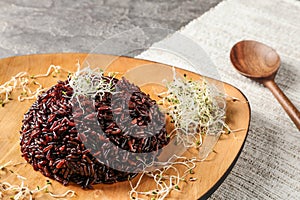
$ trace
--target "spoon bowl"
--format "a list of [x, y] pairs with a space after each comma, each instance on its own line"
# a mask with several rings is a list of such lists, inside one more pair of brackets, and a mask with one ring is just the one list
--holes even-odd
[[256, 41], [250, 40], [245, 40], [237, 43], [232, 47], [230, 54], [230, 58], [233, 65], [239, 73], [243, 75], [261, 83], [271, 91], [275, 97], [285, 110], [296, 126], [300, 131], [300, 113], [297, 109], [282, 91], [274, 81], [275, 76], [280, 66], [280, 58], [276, 51], [270, 47], [262, 43]]
[[230, 55], [231, 60], [235, 67], [239, 72], [245, 76], [252, 78], [264, 78], [269, 77], [276, 73], [280, 66], [280, 58], [276, 51], [270, 47], [263, 44], [259, 42], [249, 40], [245, 40], [235, 44], [232, 49]]

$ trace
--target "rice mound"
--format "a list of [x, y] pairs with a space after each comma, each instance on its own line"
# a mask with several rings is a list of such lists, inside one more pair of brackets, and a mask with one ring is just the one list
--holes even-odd
[[[146, 161], [153, 159], [153, 154], [146, 155], [141, 161], [137, 153], [157, 152], [159, 155], [159, 150], [169, 143], [165, 126], [165, 118], [164, 114], [160, 112], [156, 102], [140, 90], [140, 88], [130, 83], [124, 78], [120, 80], [113, 78], [115, 94], [106, 92], [102, 98], [98, 97], [91, 99], [87, 97], [79, 96], [76, 101], [72, 98], [73, 90], [69, 85], [67, 80], [63, 82], [61, 81], [39, 96], [28, 111], [24, 116], [23, 123], [20, 133], [21, 134], [20, 141], [22, 157], [33, 166], [34, 170], [41, 172], [45, 176], [60, 182], [64, 185], [71, 183], [79, 184], [82, 188], [91, 188], [93, 184], [104, 183], [114, 183], [131, 179], [138, 174], [132, 172], [132, 168], [137, 168]], [[110, 163], [106, 163], [109, 159], [113, 159]], [[107, 76], [107, 80], [113, 79]]]

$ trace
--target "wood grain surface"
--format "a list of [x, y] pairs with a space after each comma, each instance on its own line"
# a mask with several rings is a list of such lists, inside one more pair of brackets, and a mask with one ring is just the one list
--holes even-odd
[[[204, 162], [198, 163], [195, 172], [197, 172], [191, 176], [199, 178], [194, 182], [182, 182], [180, 186], [181, 192], [172, 191], [167, 199], [196, 199], [207, 196], [219, 185], [229, 172], [237, 158], [245, 141], [247, 135], [250, 119], [250, 108], [246, 98], [239, 90], [229, 84], [223, 83], [224, 90], [227, 95], [238, 98], [240, 101], [232, 101], [228, 102], [226, 116], [227, 122], [232, 130], [239, 129], [243, 130], [234, 134], [222, 135], [214, 149], [215, 152], [210, 155]], [[72, 53], [66, 54], [53, 54], [31, 55], [6, 58], [0, 60], [0, 84], [2, 84], [21, 71], [26, 71], [32, 74], [45, 73], [51, 64], [58, 65], [70, 71], [75, 71], [77, 62], [81, 63], [86, 59], [87, 54]], [[141, 85], [141, 89], [153, 96], [151, 90], [144, 82], [151, 77], [155, 77], [160, 78], [166, 76], [166, 72], [170, 70], [170, 66], [149, 61], [123, 57], [116, 57], [108, 55], [89, 55], [88, 61], [91, 65], [104, 66], [108, 66], [105, 70], [119, 72], [119, 76], [125, 75], [132, 82], [138, 85]], [[23, 115], [29, 108], [34, 101], [17, 102], [15, 93], [12, 101], [0, 109], [0, 165], [12, 160], [13, 163], [24, 162], [24, 160], [21, 156], [19, 144], [19, 133], [22, 123]], [[69, 189], [76, 191], [77, 196], [73, 199], [129, 199], [130, 186], [128, 182], [119, 183], [108, 185], [101, 184], [95, 185], [93, 190], [84, 190], [77, 186], [71, 184], [66, 187], [57, 182], [52, 180], [51, 190], [57, 193], [61, 193]], [[12, 170], [27, 178], [26, 183], [32, 189], [45, 184], [48, 178], [44, 177], [41, 173], [34, 171], [32, 167], [28, 164], [23, 164], [16, 167], [11, 167]], [[59, 79], [63, 80], [67, 77], [63, 73], [56, 78], [50, 77], [39, 80], [45, 87], [49, 87], [55, 84]], [[1, 181], [7, 181], [12, 183], [19, 182], [11, 173], [1, 175]], [[149, 177], [142, 180], [141, 189], [148, 189], [155, 184]], [[201, 78], [201, 76], [181, 69], [176, 69], [181, 74], [185, 73], [194, 79]], [[38, 199], [51, 199], [46, 193]], [[193, 156], [195, 152], [186, 152], [185, 156]], [[221, 82], [209, 79], [213, 82], [219, 85]], [[156, 70], [155, 74], [150, 73]], [[134, 184], [137, 178], [133, 179]]]

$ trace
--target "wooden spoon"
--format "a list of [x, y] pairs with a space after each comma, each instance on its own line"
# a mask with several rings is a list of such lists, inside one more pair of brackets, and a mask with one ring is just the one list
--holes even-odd
[[295, 124], [299, 131], [300, 129], [300, 114], [296, 107], [292, 103], [286, 96], [274, 81], [275, 76], [280, 66], [280, 58], [276, 51], [270, 47], [262, 43], [254, 41], [249, 40], [245, 40], [237, 43], [232, 47], [230, 54], [230, 58], [233, 65], [241, 74], [261, 83], [270, 90], [281, 105]]

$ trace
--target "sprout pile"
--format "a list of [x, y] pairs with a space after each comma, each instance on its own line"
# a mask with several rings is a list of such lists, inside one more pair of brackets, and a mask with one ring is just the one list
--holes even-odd
[[73, 89], [73, 93], [72, 98], [77, 98], [77, 102], [80, 102], [79, 97], [82, 96], [88, 97], [92, 99], [96, 99], [96, 97], [99, 97], [101, 101], [103, 97], [106, 93], [113, 93], [114, 88], [115, 74], [113, 73], [109, 73], [108, 76], [105, 76], [103, 70], [102, 70], [98, 68], [92, 69], [88, 67], [81, 69], [79, 63], [77, 64], [78, 68], [76, 72], [71, 76], [69, 78], [69, 84]]
[[205, 79], [197, 80], [188, 79], [185, 73], [183, 78], [177, 76], [174, 67], [173, 69], [173, 82], [166, 82], [167, 91], [160, 94], [161, 99], [159, 103], [164, 107], [167, 115], [169, 115], [174, 126], [173, 132], [176, 132], [176, 138], [181, 142], [183, 142], [185, 147], [198, 147], [203, 144], [201, 135], [217, 135], [221, 133], [226, 125], [224, 121], [225, 117], [225, 108], [226, 104], [225, 97], [217, 88], [210, 84]]

